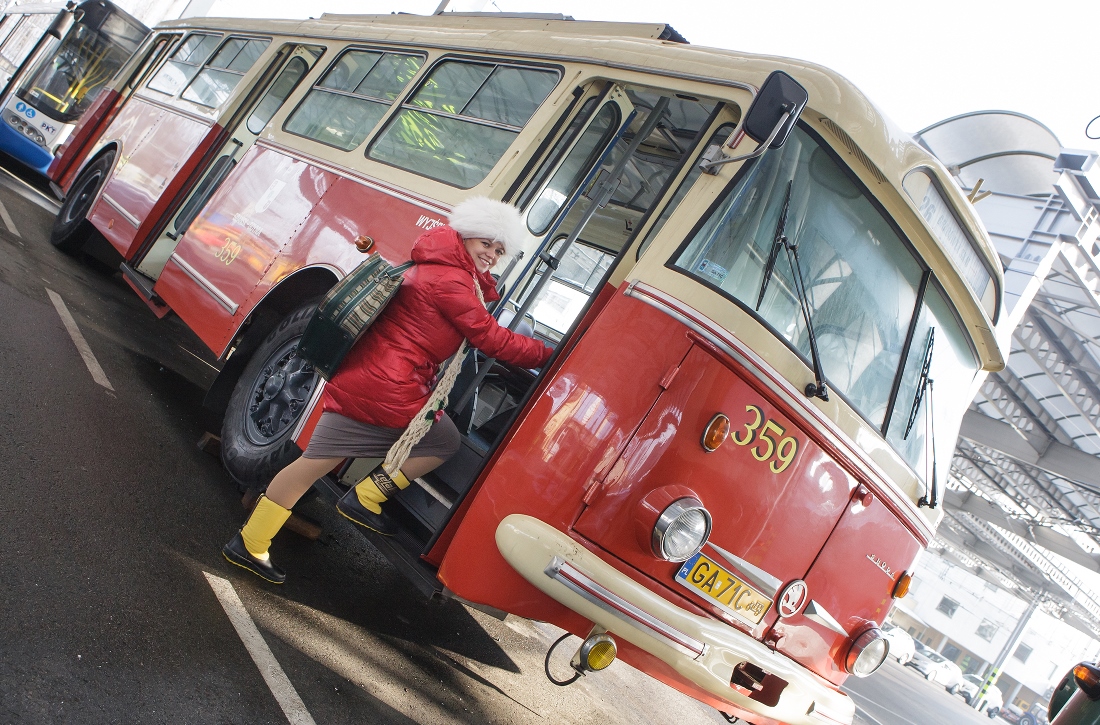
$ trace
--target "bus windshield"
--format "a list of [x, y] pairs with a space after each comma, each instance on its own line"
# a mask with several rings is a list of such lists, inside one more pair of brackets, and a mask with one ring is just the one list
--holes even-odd
[[104, 85], [136, 50], [147, 34], [148, 30], [116, 12], [95, 18], [98, 28], [94, 27], [87, 16], [74, 24], [56, 50], [41, 60], [20, 86], [16, 94], [34, 108], [61, 122], [72, 122], [79, 118]]
[[[708, 219], [673, 260], [674, 266], [737, 301], [807, 359], [810, 353], [808, 334], [788, 259], [782, 253], [776, 260], [769, 285], [760, 300], [766, 267], [777, 237], [784, 234], [798, 249], [810, 312], [825, 377], [874, 427], [882, 429], [916, 305], [924, 271], [895, 228], [825, 147], [799, 126], [782, 149], [768, 153], [740, 176]], [[785, 205], [789, 212], [781, 224]]]

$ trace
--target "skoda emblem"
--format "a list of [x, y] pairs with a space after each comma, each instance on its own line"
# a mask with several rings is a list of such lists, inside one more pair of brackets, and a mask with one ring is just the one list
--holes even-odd
[[798, 613], [803, 607], [808, 599], [808, 590], [804, 581], [800, 580], [795, 580], [787, 585], [781, 592], [779, 596], [778, 607], [778, 613], [781, 618], [788, 618]]

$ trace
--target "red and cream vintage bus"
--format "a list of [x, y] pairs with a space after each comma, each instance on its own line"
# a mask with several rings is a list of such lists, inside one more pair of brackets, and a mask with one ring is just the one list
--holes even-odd
[[[177, 313], [219, 358], [222, 368], [207, 403], [223, 415], [223, 463], [243, 486], [260, 487], [305, 445], [321, 384], [295, 346], [321, 295], [372, 252], [401, 263], [420, 232], [443, 223], [451, 206], [472, 194], [507, 200], [520, 208], [541, 250], [499, 272], [505, 296], [493, 314], [557, 348], [545, 369], [516, 369], [472, 352], [451, 398], [450, 413], [464, 435], [461, 453], [399, 495], [393, 512], [402, 532], [379, 545], [423, 587], [496, 611], [554, 623], [586, 641], [573, 660], [578, 670], [595, 669], [615, 656], [727, 714], [756, 723], [851, 723], [855, 707], [839, 686], [878, 667], [888, 650], [879, 629], [943, 514], [937, 498], [976, 378], [1004, 366], [993, 337], [1002, 281], [995, 253], [970, 204], [943, 167], [841, 76], [808, 63], [692, 46], [667, 26], [484, 16], [327, 16], [312, 21], [188, 20], [161, 25], [99, 100], [50, 171], [66, 195], [52, 241], [70, 251], [101, 234], [121, 258], [125, 278], [156, 314]], [[317, 485], [331, 494], [352, 485], [375, 462], [351, 461]]]

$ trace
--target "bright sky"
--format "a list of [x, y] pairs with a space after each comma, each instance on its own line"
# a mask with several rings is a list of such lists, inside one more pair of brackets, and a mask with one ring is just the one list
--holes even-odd
[[[936, 121], [973, 110], [1004, 109], [1031, 115], [1052, 129], [1065, 147], [1100, 150], [1100, 142], [1085, 137], [1086, 124], [1100, 113], [1100, 98], [1095, 81], [1100, 65], [1100, 47], [1094, 39], [1100, 27], [1100, 3], [1095, 0], [1038, 0], [1028, 6], [996, 0], [926, 0], [922, 3], [896, 3], [879, 0], [841, 0], [830, 3], [808, 0], [750, 4], [696, 0], [452, 0], [450, 9], [516, 12], [556, 12], [587, 20], [666, 22], [695, 44], [804, 59], [829, 67], [850, 79], [904, 129], [915, 132]], [[440, 0], [249, 0], [215, 0], [209, 16], [317, 17], [324, 12], [365, 13], [407, 12], [430, 15]], [[1089, 130], [1100, 137], [1099, 120]]]

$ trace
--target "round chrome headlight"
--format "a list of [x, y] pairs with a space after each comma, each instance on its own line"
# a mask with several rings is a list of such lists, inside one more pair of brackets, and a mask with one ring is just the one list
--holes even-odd
[[712, 522], [710, 515], [699, 500], [691, 497], [685, 497], [675, 501], [662, 512], [654, 527], [652, 537], [652, 549], [655, 555], [666, 560], [676, 562], [687, 560], [702, 548], [711, 532]]
[[847, 655], [846, 662], [846, 668], [848, 672], [858, 677], [865, 677], [876, 671], [886, 659], [889, 651], [889, 642], [884, 637], [881, 631], [876, 628], [871, 628], [859, 635], [855, 640]]

